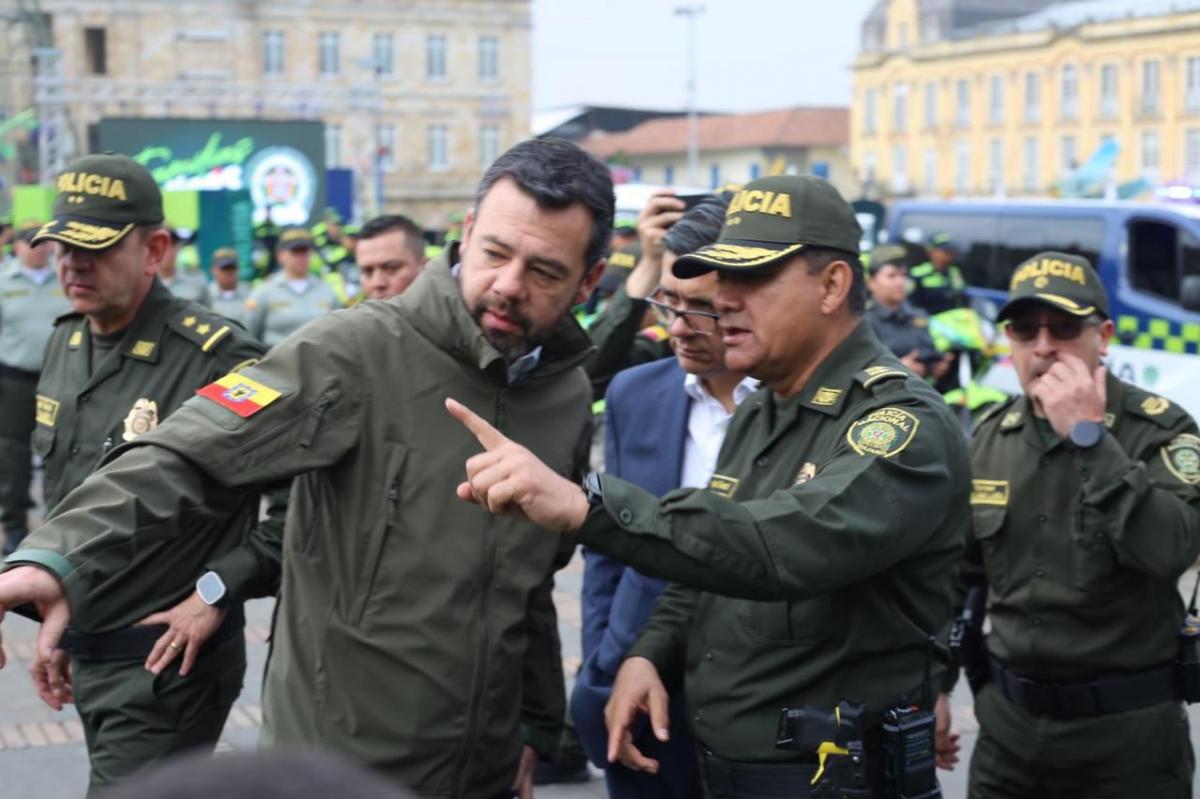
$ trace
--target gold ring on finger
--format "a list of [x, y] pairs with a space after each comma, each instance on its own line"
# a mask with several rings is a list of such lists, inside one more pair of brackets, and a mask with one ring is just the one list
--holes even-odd
[[170, 649], [177, 650], [181, 648], [179, 643], [175, 641], [174, 641], [169, 644]]

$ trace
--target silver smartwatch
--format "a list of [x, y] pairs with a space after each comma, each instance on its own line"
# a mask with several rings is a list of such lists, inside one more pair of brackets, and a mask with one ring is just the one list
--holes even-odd
[[195, 589], [201, 601], [208, 606], [223, 607], [227, 594], [227, 588], [220, 576], [214, 571], [210, 570], [201, 576], [196, 584]]

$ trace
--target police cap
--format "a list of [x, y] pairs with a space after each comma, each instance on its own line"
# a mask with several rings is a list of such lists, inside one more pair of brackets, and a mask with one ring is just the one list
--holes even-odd
[[32, 239], [34, 244], [47, 240], [54, 240], [87, 250], [101, 250], [115, 245], [138, 225], [163, 223], [162, 195], [150, 172], [143, 166], [128, 156], [106, 153], [86, 156], [71, 163], [58, 175], [56, 183], [57, 192], [51, 221], [42, 226]]
[[1031, 257], [1017, 267], [1010, 282], [1008, 302], [1000, 309], [997, 320], [1002, 321], [1012, 316], [1015, 308], [1032, 303], [1046, 305], [1075, 316], [1086, 317], [1096, 313], [1108, 318], [1108, 305], [1106, 291], [1098, 276], [1085, 257], [1053, 251], [1045, 251]]

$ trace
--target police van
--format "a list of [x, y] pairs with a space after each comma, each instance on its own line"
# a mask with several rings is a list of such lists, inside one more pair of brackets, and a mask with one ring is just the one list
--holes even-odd
[[[1006, 298], [1009, 281], [1017, 264], [1040, 251], [1054, 250], [1085, 256], [1095, 267], [1106, 288], [1116, 332], [1106, 363], [1118, 377], [1169, 398], [1200, 419], [1200, 282], [1200, 205], [1089, 200], [901, 201], [891, 208], [888, 239], [906, 244], [913, 252], [934, 233], [949, 233], [959, 250], [957, 262], [962, 271], [975, 309], [991, 320]], [[1012, 394], [1020, 390], [1011, 366], [1003, 362], [989, 372], [986, 383]], [[914, 252], [910, 264], [925, 260]]]

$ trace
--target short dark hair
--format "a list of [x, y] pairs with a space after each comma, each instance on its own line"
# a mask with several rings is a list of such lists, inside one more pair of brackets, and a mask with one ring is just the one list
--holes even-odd
[[561, 210], [579, 202], [587, 208], [592, 218], [592, 231], [585, 253], [585, 266], [589, 269], [604, 256], [609, 247], [615, 210], [615, 197], [609, 168], [574, 144], [560, 138], [541, 138], [523, 141], [502, 154], [486, 171], [478, 186], [474, 200], [476, 209], [481, 206], [485, 196], [498, 181], [507, 178], [512, 180], [542, 208]]
[[406, 216], [398, 214], [377, 216], [363, 225], [356, 237], [359, 241], [370, 239], [395, 231], [402, 231], [405, 235], [411, 253], [419, 260], [424, 257], [425, 247], [424, 235], [422, 229], [412, 220]]
[[726, 211], [733, 195], [731, 191], [706, 196], [684, 214], [682, 218], [668, 229], [663, 240], [664, 248], [678, 256], [694, 252], [715, 242], [718, 238], [724, 223]]
[[865, 311], [867, 290], [863, 267], [858, 254], [833, 248], [815, 247], [805, 247], [801, 253], [805, 261], [808, 273], [814, 275], [822, 271], [835, 261], [841, 260], [848, 262], [852, 275], [852, 283], [848, 297], [848, 308], [853, 315], [860, 315]]

